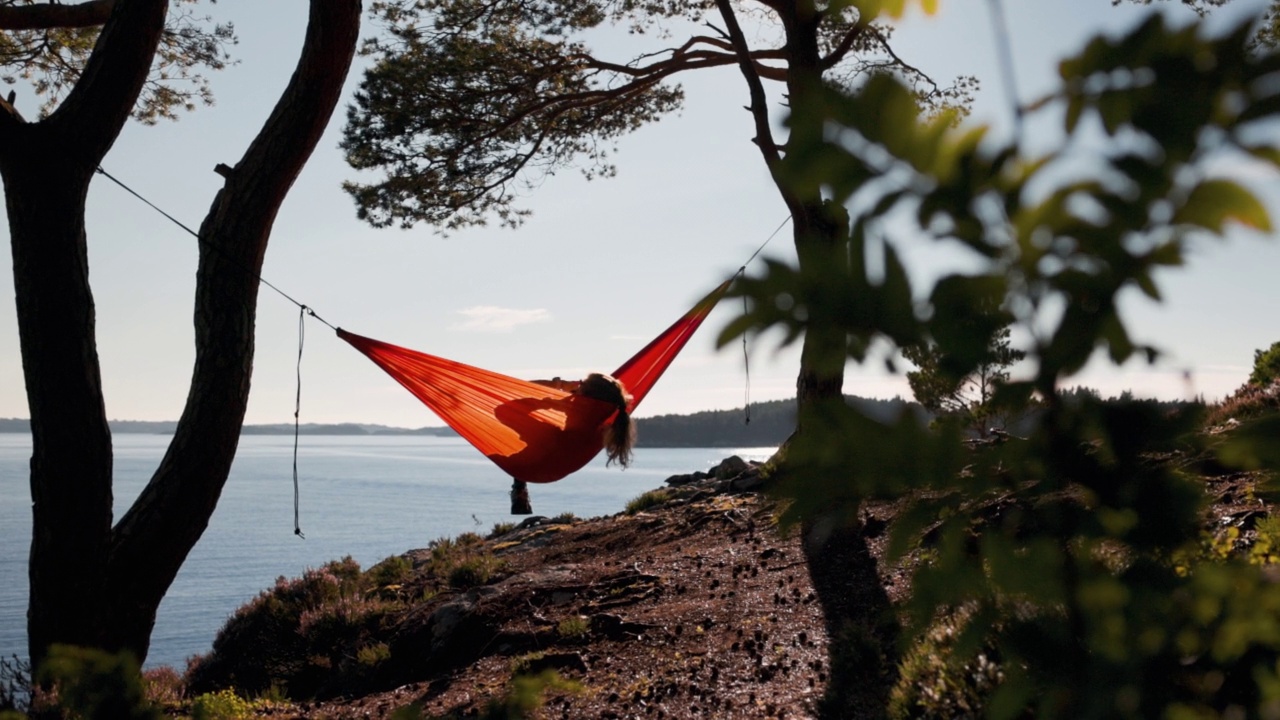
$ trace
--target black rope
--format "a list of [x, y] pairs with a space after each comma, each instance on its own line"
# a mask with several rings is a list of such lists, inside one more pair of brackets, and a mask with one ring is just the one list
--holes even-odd
[[[744, 392], [744, 424], [749, 426], [751, 419], [750, 381], [749, 366], [749, 359], [747, 333], [743, 332], [742, 341], [745, 381]], [[746, 267], [753, 261], [792, 218], [789, 214], [779, 225], [739, 268], [737, 275], [745, 278]], [[749, 312], [749, 306], [747, 296], [743, 296], [744, 315]]]
[[746, 266], [750, 264], [764, 249], [771, 241], [792, 218], [789, 214], [779, 225], [753, 253], [743, 264], [738, 272], [745, 272]]
[[217, 253], [251, 277], [272, 290], [299, 308], [298, 351], [296, 372], [295, 425], [292, 465], [292, 475], [294, 498], [294, 535], [306, 539], [300, 528], [300, 501], [298, 467], [299, 436], [300, 432], [301, 370], [305, 333], [305, 317], [310, 316], [337, 332], [337, 328], [315, 313], [313, 309], [297, 300], [264, 278], [260, 273], [253, 271], [224, 249], [202, 237], [195, 231], [159, 207], [99, 166], [96, 171], [193, 236], [199, 244]]
[[303, 539], [306, 538], [300, 528], [300, 506], [298, 464], [298, 453], [300, 429], [300, 411], [302, 378], [301, 373], [301, 368], [305, 335], [305, 319], [307, 307], [300, 306], [298, 334], [298, 351], [296, 369], [295, 422], [292, 469], [295, 535]]
[[[751, 420], [750, 379], [748, 346], [747, 339], [747, 333], [743, 332], [742, 347], [743, 352], [745, 381], [744, 388], [744, 425], [749, 425]], [[745, 316], [749, 311], [749, 304], [746, 295], [743, 295], [743, 312]], [[740, 274], [744, 274], [745, 266], [740, 270]]]
[[199, 244], [218, 253], [225, 259], [236, 265], [245, 273], [300, 308], [304, 312], [335, 331], [339, 329], [318, 315], [309, 307], [294, 298], [264, 278], [260, 273], [253, 271], [224, 249], [202, 237], [195, 231], [159, 207], [99, 166], [95, 172], [104, 176], [197, 239]]

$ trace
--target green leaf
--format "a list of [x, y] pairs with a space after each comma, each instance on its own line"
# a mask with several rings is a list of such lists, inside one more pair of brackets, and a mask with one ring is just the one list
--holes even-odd
[[1272, 230], [1269, 214], [1257, 197], [1238, 183], [1223, 179], [1208, 179], [1196, 186], [1175, 214], [1172, 223], [1198, 226], [1221, 235], [1226, 221], [1233, 221], [1264, 232]]

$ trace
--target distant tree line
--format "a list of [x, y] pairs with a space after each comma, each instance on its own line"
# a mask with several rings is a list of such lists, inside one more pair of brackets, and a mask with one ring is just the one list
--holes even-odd
[[[637, 445], [643, 447], [687, 447], [776, 446], [785, 441], [795, 429], [796, 415], [796, 400], [790, 399], [753, 403], [748, 413], [742, 408], [699, 412], [685, 415], [663, 415], [637, 419]], [[916, 412], [925, 412], [918, 404], [901, 398], [885, 399], [865, 398], [845, 395], [846, 402], [873, 417], [886, 420], [897, 417], [905, 406], [912, 406]]]
[[[796, 400], [787, 399], [752, 403], [748, 414], [743, 408], [702, 411], [689, 414], [669, 414], [636, 419], [639, 447], [758, 447], [780, 445], [793, 431], [796, 418]], [[330, 424], [304, 423], [298, 428], [302, 435], [378, 435], [454, 437], [458, 434], [449, 427], [404, 428], [373, 424], [347, 423]], [[883, 399], [845, 395], [846, 403], [881, 422], [893, 421], [907, 407], [920, 418], [932, 419], [933, 414], [919, 403], [901, 398]], [[113, 420], [109, 422], [112, 433], [172, 435], [176, 427], [176, 421]], [[243, 425], [242, 435], [290, 435], [295, 431], [292, 423]], [[1121, 402], [1135, 399], [1131, 392], [1104, 400], [1095, 389], [1076, 386], [1063, 394], [1072, 397], [1085, 396], [1105, 402]], [[30, 433], [29, 420], [24, 418], [0, 418], [0, 433]], [[1154, 401], [1169, 411], [1186, 405], [1186, 401]], [[1021, 418], [1007, 428], [1016, 435], [1028, 418]]]

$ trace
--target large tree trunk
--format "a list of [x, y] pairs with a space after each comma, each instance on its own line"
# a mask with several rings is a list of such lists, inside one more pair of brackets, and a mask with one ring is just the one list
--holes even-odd
[[36, 663], [53, 642], [103, 646], [109, 626], [101, 600], [106, 583], [112, 513], [112, 454], [96, 351], [93, 301], [89, 285], [84, 212], [88, 186], [95, 169], [123, 125], [145, 79], [164, 23], [168, 0], [122, 0], [117, 4], [80, 81], [53, 115], [37, 123], [26, 123], [7, 102], [0, 106], [0, 172], [4, 182], [13, 256], [18, 328], [32, 428], [31, 488], [33, 507], [33, 535], [29, 565], [29, 652]]
[[313, 0], [305, 47], [285, 94], [218, 196], [202, 227], [195, 310], [196, 362], [187, 403], [170, 448], [150, 483], [118, 525], [112, 530], [111, 449], [95, 347], [93, 302], [88, 283], [84, 204], [91, 175], [118, 134], [146, 78], [163, 26], [168, 0], [118, 0], [78, 84], [57, 111], [41, 122], [25, 123], [9, 105], [0, 102], [0, 173], [4, 180], [13, 251], [20, 340], [32, 425], [33, 540], [30, 561], [29, 652], [37, 665], [53, 642], [127, 650], [144, 660], [159, 602], [208, 522], [229, 472], [248, 399], [259, 274], [274, 215], [321, 135], [335, 106], [355, 49], [361, 8], [359, 0]]
[[53, 642], [97, 643], [103, 626], [99, 603], [104, 582], [112, 516], [112, 448], [104, 410], [94, 335], [94, 305], [90, 294], [83, 217], [88, 179], [82, 169], [39, 158], [38, 144], [32, 144], [35, 157], [22, 159], [23, 173], [5, 172], [6, 200], [12, 238], [18, 323], [30, 412], [33, 443], [30, 476], [34, 531], [31, 545], [29, 623], [31, 647], [42, 648]]

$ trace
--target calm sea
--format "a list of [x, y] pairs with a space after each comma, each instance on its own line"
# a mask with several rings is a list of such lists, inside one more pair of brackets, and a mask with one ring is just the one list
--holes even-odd
[[[509, 515], [509, 478], [461, 439], [388, 436], [310, 436], [301, 438], [299, 463], [303, 540], [293, 535], [292, 436], [244, 436], [227, 484], [208, 528], [182, 568], [159, 611], [147, 666], [170, 665], [181, 670], [189, 656], [207, 652], [217, 631], [232, 612], [282, 576], [291, 576], [349, 554], [365, 568], [388, 556], [425, 546], [431, 540], [468, 531], [487, 533], [495, 523], [522, 519]], [[603, 456], [576, 474], [551, 485], [530, 485], [534, 512], [548, 517], [568, 511], [582, 518], [620, 512], [629, 499], [661, 485], [669, 475], [707, 469], [733, 453], [753, 460], [767, 457], [772, 448], [663, 449], [639, 448], [629, 469], [605, 468]], [[0, 434], [0, 654], [25, 656], [26, 571], [31, 525], [28, 477], [31, 438], [24, 434]], [[164, 453], [169, 438], [157, 435], [115, 434], [116, 517], [137, 495]]]

